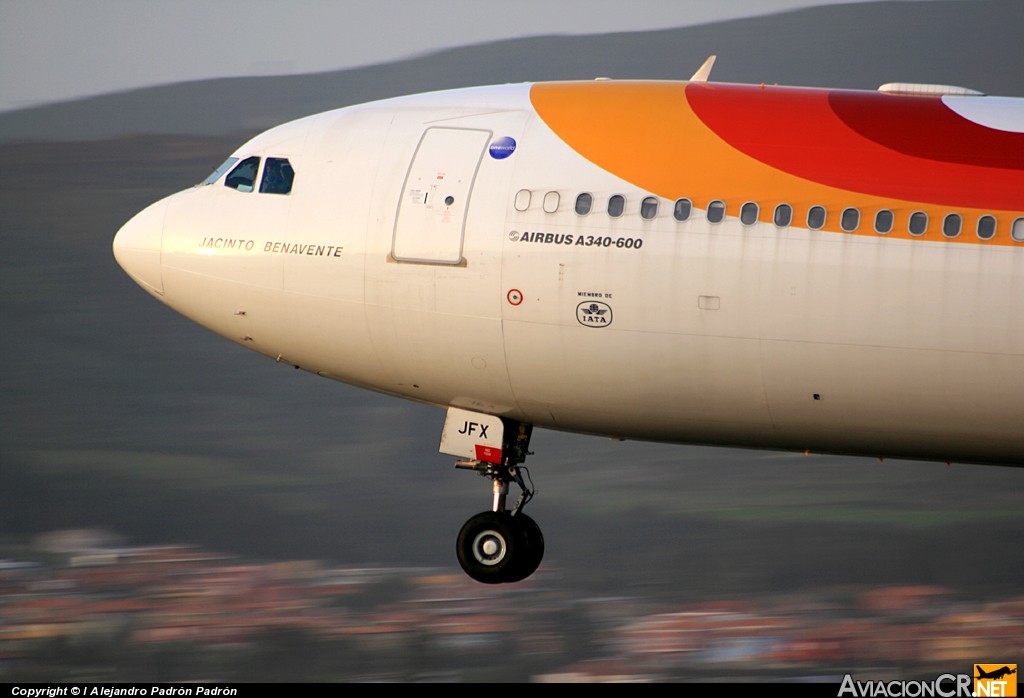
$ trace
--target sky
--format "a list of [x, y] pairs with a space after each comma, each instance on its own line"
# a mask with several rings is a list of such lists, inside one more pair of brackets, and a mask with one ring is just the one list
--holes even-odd
[[533, 35], [600, 33], [686, 26], [842, 2], [847, 0], [658, 0], [523, 0], [513, 3], [478, 0], [433, 0], [429, 3], [412, 3], [405, 0], [298, 0], [292, 3], [263, 0], [0, 0], [0, 112], [139, 87], [207, 78], [310, 73], [387, 62], [444, 48]]

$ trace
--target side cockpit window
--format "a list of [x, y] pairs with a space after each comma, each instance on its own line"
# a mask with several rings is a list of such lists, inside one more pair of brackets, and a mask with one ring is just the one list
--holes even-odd
[[236, 157], [230, 157], [217, 168], [204, 180], [200, 184], [200, 186], [210, 185], [214, 183], [218, 180], [240, 159]]
[[[202, 184], [211, 184], [219, 180], [225, 171], [231, 170], [223, 182], [226, 187], [242, 192], [251, 192], [255, 190], [257, 177], [260, 176], [260, 167], [261, 157], [252, 156], [239, 161], [237, 157], [230, 158], [205, 180]], [[259, 187], [259, 193], [287, 194], [291, 192], [296, 173], [287, 158], [269, 157], [265, 161]]]
[[228, 175], [225, 181], [225, 186], [243, 192], [251, 192], [254, 190], [255, 182], [261, 158], [253, 156], [245, 159], [235, 166]]
[[260, 186], [259, 193], [289, 194], [292, 189], [295, 173], [288, 159], [268, 157], [265, 166]]

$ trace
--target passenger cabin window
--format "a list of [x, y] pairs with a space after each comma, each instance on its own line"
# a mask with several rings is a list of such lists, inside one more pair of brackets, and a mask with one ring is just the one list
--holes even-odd
[[1024, 217], [1013, 220], [1014, 221], [1011, 228], [1011, 238], [1016, 242], [1024, 242]]
[[642, 218], [646, 220], [650, 220], [656, 217], [658, 209], [658, 199], [655, 197], [646, 197], [642, 200], [640, 212]]
[[909, 231], [912, 235], [919, 236], [924, 234], [927, 230], [928, 222], [928, 218], [927, 214], [921, 211], [915, 211], [910, 217], [908, 227]]
[[751, 226], [757, 222], [759, 213], [759, 205], [753, 202], [745, 202], [741, 208], [740, 219], [742, 224], [746, 226]]
[[978, 219], [976, 233], [978, 238], [984, 240], [992, 239], [995, 235], [996, 231], [996, 219], [990, 215], [984, 215]]
[[577, 215], [584, 216], [590, 213], [592, 208], [593, 198], [591, 194], [587, 193], [581, 193], [577, 196], [574, 209]]
[[858, 208], [845, 208], [841, 215], [841, 222], [840, 220], [841, 229], [845, 232], [853, 232], [859, 227], [860, 219], [860, 212]]
[[547, 213], [555, 213], [558, 209], [560, 201], [560, 194], [556, 191], [550, 191], [545, 194], [542, 205], [543, 210]]
[[676, 221], [686, 221], [690, 216], [692, 209], [692, 203], [690, 199], [686, 198], [680, 198], [674, 203], [673, 216]]
[[773, 220], [774, 224], [778, 227], [787, 227], [791, 224], [793, 215], [793, 209], [791, 205], [787, 204], [780, 204], [774, 209]]
[[211, 173], [206, 179], [202, 181], [200, 185], [210, 185], [214, 183], [230, 169], [240, 159], [236, 157], [230, 157]]
[[707, 220], [712, 223], [719, 223], [724, 219], [726, 211], [726, 204], [720, 200], [713, 200], [708, 204], [707, 215]]
[[608, 202], [608, 216], [615, 218], [619, 217], [623, 214], [625, 201], [623, 195], [612, 195]]
[[288, 159], [268, 157], [265, 164], [259, 191], [260, 193], [289, 194], [292, 189], [295, 173]]
[[808, 210], [807, 219], [807, 225], [810, 230], [820, 230], [825, 226], [826, 220], [826, 211], [824, 207], [820, 206], [813, 206]]
[[517, 191], [514, 202], [514, 206], [517, 211], [522, 212], [528, 210], [531, 200], [531, 191], [526, 189]]
[[948, 238], [954, 238], [960, 235], [962, 225], [962, 217], [956, 213], [951, 213], [944, 217], [942, 231], [944, 236]]
[[892, 211], [887, 209], [882, 209], [877, 212], [875, 216], [874, 225], [875, 231], [880, 234], [887, 234], [892, 231], [894, 220], [894, 215]]
[[254, 189], [256, 176], [261, 158], [253, 156], [241, 161], [230, 173], [225, 180], [225, 186], [243, 192], [252, 192]]

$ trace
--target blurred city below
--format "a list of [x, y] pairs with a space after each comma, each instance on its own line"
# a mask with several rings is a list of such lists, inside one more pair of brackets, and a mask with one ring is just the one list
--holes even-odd
[[40, 534], [0, 564], [0, 681], [179, 682], [302, 681], [568, 681], [807, 680], [839, 682], [845, 673], [885, 680], [923, 678], [944, 673], [971, 673], [975, 662], [1011, 661], [1024, 653], [1024, 596], [983, 601], [966, 599], [960, 590], [935, 586], [839, 586], [746, 598], [730, 595], [694, 603], [674, 600], [676, 589], [650, 588], [645, 596], [591, 596], [579, 593], [557, 568], [545, 567], [527, 583], [497, 587], [481, 586], [447, 570], [333, 566], [316, 560], [254, 561], [182, 545], [131, 546], [109, 531], [81, 529]]

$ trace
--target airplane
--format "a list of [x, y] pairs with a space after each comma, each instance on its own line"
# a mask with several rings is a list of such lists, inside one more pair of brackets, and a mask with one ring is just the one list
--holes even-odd
[[324, 377], [446, 409], [439, 450], [491, 481], [491, 508], [467, 520], [457, 538], [457, 556], [466, 574], [483, 583], [513, 583], [532, 575], [544, 555], [544, 535], [523, 509], [535, 492], [524, 464], [533, 426], [623, 439], [1016, 466], [1024, 459], [1024, 99], [988, 96], [957, 86], [890, 83], [873, 92], [710, 82], [711, 57], [689, 81], [575, 81], [469, 88], [394, 98], [322, 113], [272, 128], [243, 144], [202, 183], [150, 205], [121, 227], [112, 244], [118, 264], [149, 294], [194, 321], [251, 350]]
[[991, 672], [987, 672], [980, 668], [980, 666], [976, 665], [976, 669], [979, 674], [974, 678], [981, 679], [989, 679], [998, 680], [1003, 678], [1008, 675], [1016, 674], [1016, 668], [1011, 669], [1009, 666], [1004, 666]]

